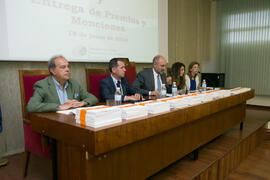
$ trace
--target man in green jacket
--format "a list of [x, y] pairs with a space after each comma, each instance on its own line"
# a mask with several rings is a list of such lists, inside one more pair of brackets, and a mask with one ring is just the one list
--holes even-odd
[[71, 108], [75, 108], [92, 105], [96, 104], [98, 101], [96, 97], [83, 89], [81, 87], [74, 79], [70, 78], [70, 74], [69, 65], [68, 61], [62, 56], [54, 56], [49, 60], [48, 64], [48, 68], [51, 76], [39, 81], [34, 84], [34, 95], [30, 99], [28, 103], [27, 108], [28, 112], [54, 112], [60, 110], [66, 110]]

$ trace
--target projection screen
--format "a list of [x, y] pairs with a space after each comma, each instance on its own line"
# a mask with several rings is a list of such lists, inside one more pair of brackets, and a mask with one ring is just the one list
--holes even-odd
[[0, 19], [1, 23], [0, 28], [0, 60], [9, 61], [46, 61], [52, 56], [58, 54], [62, 54], [71, 61], [76, 62], [106, 62], [113, 57], [127, 57], [133, 61], [138, 62], [151, 62], [154, 55], [158, 53], [159, 42], [158, 37], [158, 0], [1, 0], [0, 5]]

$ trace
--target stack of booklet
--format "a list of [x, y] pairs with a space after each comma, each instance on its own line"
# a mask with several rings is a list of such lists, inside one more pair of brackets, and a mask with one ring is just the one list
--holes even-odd
[[93, 106], [95, 107], [91, 107], [82, 109], [77, 109], [75, 115], [76, 123], [87, 126], [95, 127], [95, 128], [112, 124], [120, 122], [122, 122], [122, 116], [121, 118], [122, 113], [120, 109], [118, 107], [102, 106]]
[[183, 100], [184, 99], [180, 96], [172, 98], [166, 99], [166, 101], [170, 104], [170, 108], [177, 109], [179, 109], [187, 107], [188, 105], [187, 101]]
[[220, 90], [216, 91], [205, 92], [209, 94], [210, 97], [211, 95], [212, 100], [218, 99], [221, 98], [221, 97], [218, 92]]
[[57, 111], [57, 113], [70, 114], [72, 113], [75, 114], [75, 118], [77, 123], [87, 126], [90, 126], [95, 128], [112, 124], [122, 122], [122, 118], [127, 120], [146, 116], [149, 114], [156, 114], [170, 111], [170, 108], [177, 109], [184, 108], [188, 106], [191, 106], [207, 102], [213, 100], [230, 96], [235, 94], [239, 94], [245, 92], [250, 91], [250, 88], [243, 88], [239, 87], [241, 88], [237, 88], [229, 90], [216, 90], [199, 93], [184, 95], [161, 99], [154, 101], [147, 101], [134, 104], [129, 104], [118, 106], [102, 106], [86, 107], [74, 109], [63, 111]]
[[70, 114], [74, 114], [75, 115], [77, 110], [80, 109], [78, 110], [85, 109], [90, 108], [88, 107], [81, 107], [79, 108], [70, 109], [66, 110], [56, 111], [56, 113], [64, 114], [69, 115]]
[[126, 119], [127, 120], [135, 118], [143, 117], [148, 115], [148, 111], [145, 106], [143, 106], [135, 104], [128, 104], [120, 106], [119, 107], [119, 108], [122, 112], [122, 119]]
[[204, 103], [208, 102], [212, 100], [213, 100], [213, 95], [212, 97], [211, 93], [200, 93], [196, 96], [200, 97], [201, 102]]
[[188, 96], [190, 95], [186, 96], [183, 96], [183, 101], [186, 101], [189, 106], [193, 106], [196, 105], [201, 104], [202, 101], [201, 100], [200, 96], [193, 94], [195, 95]]
[[250, 88], [246, 88], [238, 87], [240, 88], [236, 88], [229, 90], [231, 91], [231, 95], [239, 94], [245, 92], [249, 91], [252, 89]]
[[137, 103], [140, 104], [138, 105], [145, 106], [148, 111], [149, 114], [156, 114], [164, 112], [170, 111], [170, 104], [168, 102], [164, 101], [145, 101], [147, 102]]
[[231, 95], [231, 91], [229, 90], [221, 90], [216, 92], [219, 94], [219, 98], [229, 97]]

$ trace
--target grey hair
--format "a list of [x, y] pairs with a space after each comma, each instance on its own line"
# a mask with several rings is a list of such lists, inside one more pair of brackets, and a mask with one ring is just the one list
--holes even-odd
[[50, 59], [48, 62], [48, 69], [51, 75], [53, 74], [51, 72], [50, 69], [55, 69], [56, 67], [55, 63], [55, 59], [60, 58], [64, 58], [65, 60], [65, 57], [61, 55], [56, 55], [51, 58]]
[[158, 62], [160, 58], [165, 58], [161, 55], [157, 55], [155, 56], [154, 56], [153, 60], [153, 64], [158, 63]]

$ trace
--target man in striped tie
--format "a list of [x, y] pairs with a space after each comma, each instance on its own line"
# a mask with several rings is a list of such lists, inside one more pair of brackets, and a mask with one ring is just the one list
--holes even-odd
[[104, 101], [114, 99], [115, 95], [116, 88], [120, 88], [121, 94], [121, 101], [139, 101], [141, 97], [139, 93], [130, 85], [128, 81], [125, 77], [125, 71], [126, 71], [125, 67], [125, 63], [119, 58], [114, 58], [110, 60], [109, 64], [109, 68], [110, 72], [112, 73], [100, 82], [100, 93], [101, 101], [106, 102]]

